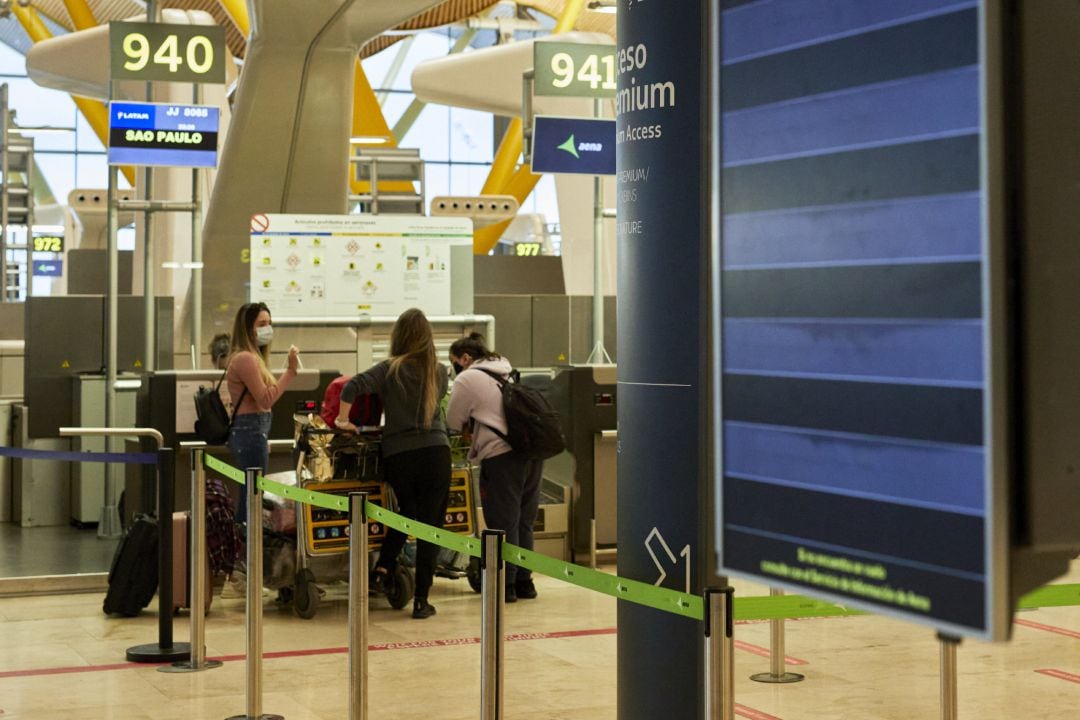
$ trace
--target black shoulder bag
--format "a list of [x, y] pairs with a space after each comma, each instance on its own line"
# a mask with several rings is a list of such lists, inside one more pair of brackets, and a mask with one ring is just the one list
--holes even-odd
[[195, 432], [199, 439], [209, 445], [222, 445], [228, 442], [230, 427], [247, 393], [246, 384], [230, 418], [220, 397], [220, 386], [228, 372], [227, 368], [213, 389], [200, 386], [194, 396], [197, 419], [195, 423]]

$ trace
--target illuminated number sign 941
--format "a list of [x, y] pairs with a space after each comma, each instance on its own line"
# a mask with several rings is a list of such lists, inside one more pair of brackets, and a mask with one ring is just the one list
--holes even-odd
[[521, 257], [541, 256], [542, 248], [542, 244], [538, 242], [521, 242], [515, 244], [515, 255]]
[[614, 97], [616, 88], [616, 62], [614, 45], [543, 42], [535, 42], [534, 46], [535, 96], [548, 95], [586, 97]]
[[152, 23], [112, 22], [110, 26], [110, 58], [112, 79], [186, 82], [223, 83], [225, 79], [225, 49], [223, 28], [215, 26], [193, 26]]

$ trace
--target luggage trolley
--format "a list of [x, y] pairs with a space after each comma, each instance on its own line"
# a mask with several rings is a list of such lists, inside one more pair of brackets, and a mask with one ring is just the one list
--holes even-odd
[[[299, 487], [333, 495], [347, 495], [352, 492], [367, 491], [371, 503], [396, 510], [392, 490], [381, 480], [380, 439], [377, 433], [343, 433], [328, 428], [318, 415], [294, 415], [297, 482]], [[349, 550], [349, 513], [303, 504], [296, 514], [296, 572], [292, 599], [295, 612], [302, 618], [311, 619], [316, 613], [321, 593], [316, 583], [311, 560], [327, 556], [347, 554]], [[412, 569], [399, 562], [391, 585], [385, 597], [394, 609], [404, 608], [412, 600], [415, 584]], [[369, 549], [378, 550], [387, 534], [387, 527], [369, 518], [368, 527]]]

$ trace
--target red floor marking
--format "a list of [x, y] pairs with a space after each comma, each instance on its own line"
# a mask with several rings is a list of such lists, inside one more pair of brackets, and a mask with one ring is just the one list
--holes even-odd
[[[767, 648], [742, 641], [735, 640], [733, 645], [737, 648], [765, 658], [771, 657], [771, 651]], [[807, 661], [785, 655], [785, 663], [793, 665], [808, 665]]]
[[[48, 668], [0, 672], [0, 679], [122, 670], [156, 666], [168, 663], [118, 663], [114, 664]], [[371, 644], [368, 651], [401, 650], [434, 647], [444, 647], [480, 644], [480, 637], [467, 637], [419, 641]], [[504, 639], [509, 642], [535, 640], [569, 638], [618, 634], [616, 628], [602, 628], [549, 632], [507, 634]], [[264, 659], [277, 659], [325, 655], [348, 654], [348, 647], [334, 647], [302, 650], [267, 652], [263, 654]], [[227, 662], [245, 660], [246, 653], [211, 657], [206, 659]]]
[[1064, 628], [1044, 624], [1028, 620], [1020, 619], [1014, 619], [1015, 624], [1022, 626], [1054, 633], [1066, 636], [1080, 639], [1080, 632]]
[[780, 718], [744, 705], [737, 703], [734, 704], [735, 713], [751, 720], [781, 720]]
[[0, 672], [0, 679], [52, 675], [107, 671], [138, 668], [145, 665], [138, 663], [119, 663], [117, 664], [64, 667]]
[[1054, 669], [1036, 669], [1035, 672], [1060, 679], [1075, 683], [1080, 684], [1080, 675], [1073, 674], [1065, 671]]

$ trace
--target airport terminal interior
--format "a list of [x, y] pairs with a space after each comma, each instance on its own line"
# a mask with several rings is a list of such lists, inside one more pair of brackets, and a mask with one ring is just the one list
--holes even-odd
[[[1076, 241], [1080, 88], [1044, 82], [1080, 48], [1080, 9], [1056, 0], [815, 0], [0, 0], [0, 720], [278, 717], [289, 718], [796, 720], [1073, 720], [1080, 716], [1080, 387]], [[530, 555], [503, 550], [533, 572], [536, 593], [499, 587], [479, 549], [486, 533], [480, 461], [452, 427], [450, 485], [440, 530], [414, 524], [388, 588], [361, 586], [350, 569], [349, 493], [363, 490], [377, 507], [397, 508], [383, 476], [380, 400], [363, 433], [334, 429], [340, 382], [390, 357], [396, 319], [410, 307], [424, 311], [452, 396], [461, 368], [450, 346], [476, 332], [517, 371], [513, 379], [556, 417], [560, 446], [542, 456]], [[209, 394], [231, 403], [216, 345], [250, 302], [268, 306], [274, 330], [269, 369], [279, 375], [299, 348], [299, 369], [271, 410], [258, 548], [229, 575], [207, 569], [222, 549], [192, 530], [208, 526], [219, 487], [237, 512], [246, 489], [225, 441], [207, 443], [197, 422]], [[131, 613], [107, 610], [143, 527], [155, 534], [131, 570], [168, 598], [146, 596]], [[412, 604], [423, 537], [441, 544], [427, 617]], [[369, 514], [365, 584], [387, 530], [409, 519]]]

